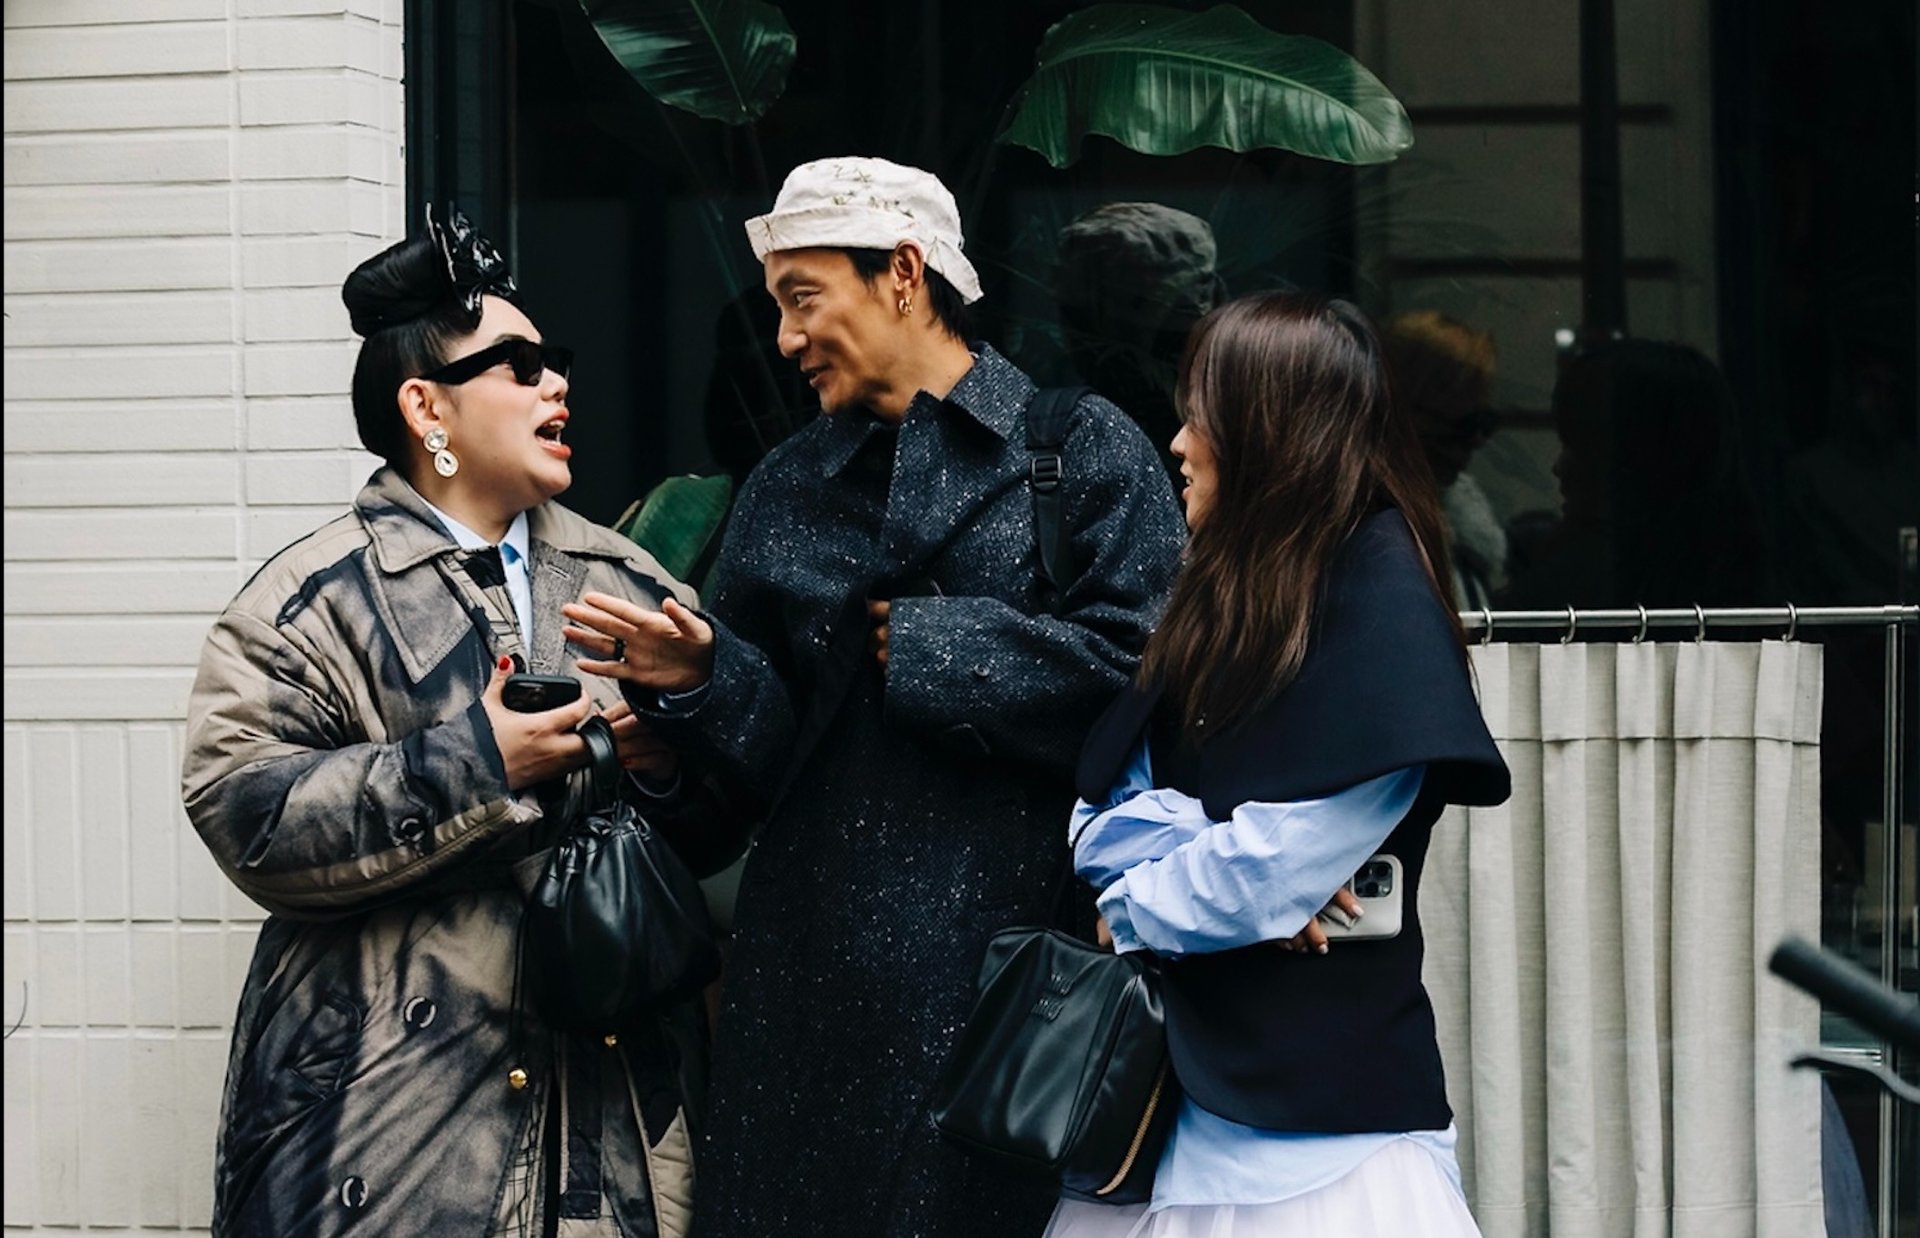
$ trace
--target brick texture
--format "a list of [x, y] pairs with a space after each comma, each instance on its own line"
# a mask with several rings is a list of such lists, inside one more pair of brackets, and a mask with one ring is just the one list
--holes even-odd
[[21, 1029], [5, 1041], [4, 1228], [16, 1234], [205, 1232], [210, 1213], [213, 1143], [231, 1018], [261, 913], [231, 889], [185, 821], [178, 790], [183, 708], [210, 618], [267, 555], [341, 510], [375, 463], [358, 448], [346, 395], [354, 345], [336, 290], [347, 269], [402, 231], [401, 5], [382, 0], [11, 0], [5, 10], [4, 978], [0, 1019]]

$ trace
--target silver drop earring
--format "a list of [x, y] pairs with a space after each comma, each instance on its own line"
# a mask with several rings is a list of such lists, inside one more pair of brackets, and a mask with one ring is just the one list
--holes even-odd
[[459, 467], [458, 459], [448, 448], [449, 436], [444, 428], [436, 427], [427, 432], [423, 439], [424, 446], [430, 451], [434, 453], [433, 460], [435, 470], [440, 476], [450, 478], [456, 473]]

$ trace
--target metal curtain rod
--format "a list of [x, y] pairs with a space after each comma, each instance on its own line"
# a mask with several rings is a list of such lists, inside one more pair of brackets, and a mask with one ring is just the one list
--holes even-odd
[[[1498, 629], [1561, 629], [1560, 642], [1569, 644], [1581, 628], [1637, 629], [1632, 640], [1642, 643], [1651, 627], [1692, 627], [1695, 641], [1704, 641], [1708, 627], [1762, 627], [1784, 625], [1783, 638], [1792, 641], [1799, 626], [1879, 626], [1885, 633], [1881, 822], [1903, 821], [1906, 694], [1902, 689], [1909, 629], [1920, 623], [1920, 605], [1798, 607], [1791, 604], [1777, 607], [1707, 608], [1700, 605], [1684, 608], [1576, 609], [1495, 611], [1488, 607], [1459, 614], [1464, 627], [1481, 631], [1477, 643], [1492, 642]], [[1882, 1092], [1879, 1110], [1879, 1213], [1881, 1233], [1891, 1233], [1897, 1165], [1911, 1162], [1895, 1119], [1892, 1095]], [[1878, 893], [1884, 924], [1896, 923], [1900, 910], [1901, 830], [1888, 828], [1881, 831], [1881, 888]], [[1880, 977], [1887, 989], [1900, 989], [1899, 933], [1886, 931], [1882, 933]], [[1892, 1060], [1892, 1050], [1883, 1040], [1872, 1060], [1882, 1063]]]
[[1744, 627], [1783, 625], [1790, 640], [1799, 626], [1912, 626], [1920, 623], [1920, 605], [1846, 606], [1797, 607], [1791, 604], [1776, 607], [1708, 608], [1697, 605], [1687, 608], [1576, 609], [1495, 611], [1488, 608], [1459, 612], [1464, 628], [1483, 631], [1482, 640], [1489, 640], [1500, 628], [1565, 628], [1564, 639], [1570, 639], [1581, 628], [1637, 628], [1636, 640], [1643, 639], [1648, 628], [1693, 627], [1700, 640], [1709, 626]]

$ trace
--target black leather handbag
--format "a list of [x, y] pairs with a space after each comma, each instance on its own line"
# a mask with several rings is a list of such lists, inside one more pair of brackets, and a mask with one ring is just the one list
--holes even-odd
[[546, 1022], [561, 1029], [607, 1034], [628, 1028], [663, 1007], [692, 997], [719, 974], [720, 962], [699, 884], [665, 839], [617, 792], [620, 773], [615, 742], [606, 720], [595, 715], [580, 728], [593, 759], [584, 783], [589, 801], [575, 810], [527, 901], [523, 925], [525, 958], [534, 1003]]
[[1050, 928], [1009, 928], [991, 938], [981, 970], [976, 1004], [933, 1095], [932, 1117], [943, 1134], [974, 1151], [1053, 1177], [1066, 1197], [1125, 1205], [1149, 1201], [1156, 1167], [1176, 1107], [1177, 1083], [1170, 1072], [1157, 963], [1141, 953], [1117, 954]]

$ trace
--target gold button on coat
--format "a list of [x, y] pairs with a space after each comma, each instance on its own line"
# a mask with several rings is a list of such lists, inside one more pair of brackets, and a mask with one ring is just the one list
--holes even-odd
[[508, 1078], [511, 1087], [516, 1090], [521, 1090], [527, 1088], [529, 1077], [523, 1068], [513, 1068], [509, 1073]]
[[617, 1035], [613, 1034], [607, 1034], [604, 1038], [605, 1045], [610, 1048], [615, 1047], [618, 1043]]

